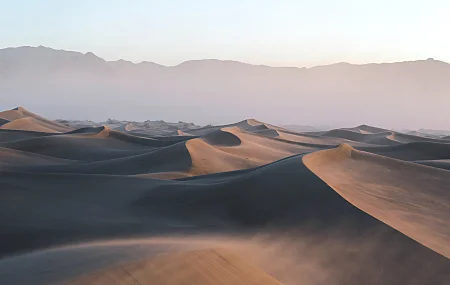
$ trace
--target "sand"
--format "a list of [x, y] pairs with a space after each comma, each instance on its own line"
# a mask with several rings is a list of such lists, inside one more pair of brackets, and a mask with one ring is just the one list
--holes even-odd
[[434, 160], [418, 160], [413, 162], [420, 164], [434, 167], [443, 169], [450, 170], [450, 159], [438, 159]]
[[7, 124], [18, 129], [0, 129], [0, 259], [0, 280], [5, 284], [244, 284], [450, 284], [450, 243], [448, 193], [450, 182], [448, 141], [408, 135], [366, 125], [317, 133], [297, 133], [252, 119], [222, 126], [212, 126], [176, 132], [173, 136], [161, 136], [158, 129], [153, 136], [147, 128], [144, 135], [131, 125], [121, 128], [95, 127], [64, 131], [52, 122], [21, 108], [0, 113]]
[[8, 120], [11, 122], [1, 125], [0, 129], [9, 129], [24, 130], [44, 132], [66, 132], [72, 129], [63, 125], [62, 125], [50, 120], [48, 120], [31, 112], [30, 112], [22, 107], [19, 107], [12, 110], [5, 111], [0, 113], [0, 118]]
[[161, 255], [152, 259], [124, 265], [95, 273], [63, 283], [66, 285], [80, 285], [84, 284], [101, 285], [105, 285], [113, 283], [118, 284], [148, 284], [149, 282], [153, 284], [200, 284], [258, 284], [277, 285], [281, 284], [277, 280], [255, 267], [243, 262], [237, 257], [225, 250], [221, 249], [210, 249], [198, 251], [164, 255]]
[[356, 150], [347, 145], [342, 145], [335, 149], [320, 151], [304, 157], [304, 164], [341, 195], [354, 205], [380, 220], [430, 248], [450, 258], [450, 225], [448, 221], [450, 214], [450, 208], [447, 204], [448, 195], [447, 191], [450, 184], [450, 173], [444, 170], [419, 165], [376, 155]]

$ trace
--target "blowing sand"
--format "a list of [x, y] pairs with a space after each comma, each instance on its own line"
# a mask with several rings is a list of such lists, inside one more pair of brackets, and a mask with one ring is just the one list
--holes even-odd
[[256, 284], [279, 285], [279, 282], [264, 272], [248, 264], [226, 250], [220, 249], [209, 249], [197, 251], [177, 253], [158, 256], [152, 259], [123, 265], [95, 273], [64, 283], [66, 285], [79, 285], [83, 284], [104, 285], [113, 283], [136, 284], [195, 284]]

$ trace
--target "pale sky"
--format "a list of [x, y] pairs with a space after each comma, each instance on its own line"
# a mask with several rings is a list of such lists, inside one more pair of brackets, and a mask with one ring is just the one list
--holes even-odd
[[0, 0], [0, 48], [28, 45], [33, 46], [43, 45], [53, 48], [86, 52], [90, 51], [107, 60], [127, 59], [134, 62], [151, 61], [167, 65], [175, 65], [186, 60], [207, 58], [230, 59], [256, 64], [264, 64], [276, 66], [309, 66], [346, 61], [352, 63], [386, 62], [432, 58], [450, 62], [450, 0], [444, 0], [274, 0], [192, 0], [162, 0], [158, 1], [140, 0], [81, 0], [73, 1], [51, 0], [30, 1], [20, 0]]

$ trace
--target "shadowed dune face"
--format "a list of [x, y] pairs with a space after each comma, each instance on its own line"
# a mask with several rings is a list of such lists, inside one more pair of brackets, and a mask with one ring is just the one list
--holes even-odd
[[416, 163], [433, 167], [444, 169], [446, 170], [450, 170], [450, 159], [439, 159], [437, 160], [421, 160], [415, 161]]
[[0, 126], [4, 125], [5, 124], [11, 122], [9, 120], [2, 118], [0, 118]]
[[21, 140], [30, 138], [47, 136], [54, 135], [54, 133], [45, 133], [33, 131], [10, 130], [1, 129], [0, 130], [0, 143], [11, 141]]
[[19, 165], [27, 166], [34, 165], [38, 166], [51, 165], [59, 165], [68, 163], [72, 162], [72, 161], [51, 157], [32, 153], [19, 151], [11, 149], [3, 148], [0, 147], [0, 154], [1, 160], [0, 164]]
[[0, 128], [0, 279], [8, 284], [98, 284], [309, 284], [314, 285], [337, 284], [450, 284], [450, 209], [448, 203], [450, 144], [446, 140], [409, 135], [365, 125], [316, 133], [298, 133], [250, 119], [233, 124], [174, 131], [174, 136], [161, 136], [161, 129], [145, 128], [145, 134], [130, 124], [112, 128], [103, 126], [64, 130], [54, 123], [21, 108], [0, 113], [14, 129]]
[[220, 146], [238, 146], [241, 144], [241, 140], [237, 136], [232, 134], [232, 133], [225, 131], [219, 130], [210, 133], [202, 137], [202, 140], [211, 145]]
[[357, 148], [364, 151], [396, 159], [407, 161], [425, 160], [429, 160], [450, 159], [450, 143], [419, 142], [413, 142], [394, 146], [380, 146], [358, 147]]
[[27, 139], [2, 143], [0, 146], [21, 151], [56, 157], [57, 158], [86, 161], [94, 161], [133, 155], [148, 151], [151, 147], [133, 144], [110, 138], [104, 138], [86, 135], [59, 135], [57, 136], [47, 136]]

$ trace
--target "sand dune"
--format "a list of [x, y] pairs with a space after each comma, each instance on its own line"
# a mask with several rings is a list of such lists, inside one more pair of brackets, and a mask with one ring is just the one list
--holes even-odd
[[271, 138], [279, 137], [280, 135], [278, 131], [273, 129], [267, 129], [269, 128], [265, 129], [264, 129], [253, 131], [253, 133], [262, 135], [266, 137], [273, 137]]
[[28, 111], [22, 107], [19, 107], [14, 109], [2, 112], [0, 112], [0, 118], [8, 120], [11, 122], [2, 125], [0, 128], [5, 129], [11, 129], [32, 131], [45, 132], [66, 132], [72, 130], [65, 126], [52, 121], [46, 119]]
[[[99, 161], [81, 162], [76, 164], [41, 167], [23, 167], [22, 171], [35, 172], [58, 173], [104, 174], [119, 175], [134, 175], [154, 173], [165, 172], [178, 172], [187, 171], [191, 165], [191, 159], [188, 151], [183, 142], [169, 147], [163, 148], [136, 150], [138, 151], [108, 151], [103, 154], [110, 157], [103, 159], [101, 156]], [[89, 156], [93, 153], [85, 153], [83, 155]], [[119, 156], [111, 158], [112, 155]], [[97, 160], [99, 154], [97, 153]]]
[[438, 159], [434, 160], [423, 160], [413, 161], [416, 163], [429, 166], [443, 169], [450, 170], [450, 159]]
[[430, 248], [450, 258], [450, 233], [448, 219], [450, 215], [450, 208], [447, 203], [448, 195], [447, 190], [450, 184], [450, 172], [436, 168], [426, 167], [359, 151], [354, 149], [347, 145], [342, 145], [336, 149], [317, 152], [304, 157], [304, 162], [309, 168], [329, 185], [350, 202], [361, 209]]
[[139, 127], [131, 123], [129, 123], [127, 124], [122, 126], [116, 129], [117, 131], [126, 132], [132, 131], [135, 130], [139, 130]]
[[367, 125], [360, 125], [358, 126], [353, 128], [349, 128], [346, 130], [350, 130], [359, 132], [363, 134], [369, 134], [384, 133], [389, 132], [389, 130], [377, 127], [375, 127]]
[[405, 134], [398, 133], [394, 133], [388, 138], [390, 139], [401, 143], [420, 142], [428, 142], [443, 143], [447, 143], [445, 140], [429, 138], [427, 137], [423, 137]]
[[0, 113], [13, 130], [0, 128], [0, 253], [0, 278], [8, 284], [66, 284], [313, 284], [448, 284], [450, 280], [450, 209], [448, 205], [450, 143], [444, 140], [408, 135], [365, 125], [316, 133], [297, 133], [252, 119], [226, 125], [183, 130], [162, 137], [161, 129], [146, 128], [143, 134], [131, 126], [115, 129], [103, 126], [68, 130], [59, 129], [49, 121], [21, 108]]
[[[302, 153], [314, 150], [313, 148], [270, 139], [243, 132], [239, 129], [224, 128], [224, 130], [213, 131], [203, 137], [191, 139], [187, 143], [182, 142], [174, 144], [169, 141], [162, 141], [173, 145], [165, 147], [148, 148], [134, 153], [130, 151], [118, 152], [124, 156], [107, 159], [103, 159], [95, 148], [96, 158], [100, 160], [83, 163], [72, 164], [63, 166], [31, 167], [24, 167], [23, 171], [55, 173], [115, 174], [128, 175], [139, 175], [147, 177], [164, 178], [177, 178], [195, 175], [200, 175], [251, 168], [272, 162], [279, 159], [295, 154]], [[71, 145], [67, 142], [64, 149], [43, 152], [57, 157], [70, 158], [71, 149], [79, 149], [85, 144], [89, 144], [92, 149], [94, 145], [85, 139], [76, 145]], [[98, 137], [120, 139], [127, 142], [138, 142], [142, 140], [148, 144], [154, 140], [134, 137], [113, 131], [109, 131], [106, 135], [102, 132], [94, 135]], [[8, 147], [43, 153], [42, 149], [36, 149], [37, 140], [31, 141], [17, 142], [5, 145]], [[52, 138], [52, 143], [59, 144], [68, 139], [66, 135]], [[116, 156], [118, 151], [110, 150], [103, 155]], [[35, 146], [34, 150], [27, 147], [31, 142]], [[88, 157], [92, 158], [92, 152], [83, 154]], [[77, 152], [78, 159], [82, 153]], [[48, 139], [45, 144], [50, 145]], [[106, 143], [100, 142], [106, 147]]]
[[298, 142], [302, 143], [309, 144], [324, 146], [335, 146], [343, 143], [347, 143], [356, 146], [369, 146], [370, 144], [363, 143], [344, 138], [331, 137], [325, 136], [320, 136], [308, 134], [300, 134], [289, 132], [282, 131], [278, 131], [279, 135], [278, 138], [284, 140]]
[[0, 118], [10, 121], [15, 121], [13, 120], [19, 119], [24, 117], [24, 113], [21, 111], [24, 110], [22, 107], [17, 107], [17, 108], [10, 110], [0, 112]]
[[6, 119], [0, 118], [0, 126], [1, 126], [5, 124], [10, 122], [10, 121]]
[[345, 129], [336, 129], [325, 132], [321, 132], [320, 136], [340, 138], [355, 142], [358, 142], [375, 145], [383, 145], [390, 146], [402, 144], [406, 143], [419, 142], [447, 143], [445, 140], [426, 137], [423, 137], [405, 134], [367, 126], [360, 126], [360, 127]]
[[384, 146], [362, 147], [358, 147], [358, 149], [380, 155], [388, 157], [408, 161], [423, 160], [450, 159], [450, 144], [435, 143], [429, 142], [413, 142], [394, 146]]
[[30, 131], [12, 130], [0, 129], [0, 143], [4, 142], [21, 140], [31, 138], [47, 136], [54, 135], [54, 133], [46, 133]]
[[186, 143], [186, 146], [189, 152], [192, 162], [189, 172], [193, 175], [201, 175], [220, 172], [230, 171], [254, 167], [264, 164], [254, 160], [222, 150], [223, 147], [214, 147], [202, 140], [192, 140]]
[[393, 134], [390, 132], [374, 133], [370, 133], [364, 132], [366, 133], [357, 132], [352, 130], [340, 129], [336, 129], [323, 133], [322, 136], [329, 137], [333, 137], [346, 139], [352, 141], [360, 142], [369, 144], [382, 145], [397, 145], [398, 142], [390, 138]]
[[29, 166], [38, 165], [40, 166], [45, 165], [59, 165], [68, 163], [72, 162], [69, 160], [59, 159], [57, 158], [31, 153], [0, 147], [0, 164], [17, 165]]
[[264, 126], [264, 124], [260, 122], [253, 119], [248, 119], [232, 124], [231, 124], [216, 126], [208, 126], [200, 128], [189, 130], [189, 134], [195, 135], [202, 136], [214, 131], [220, 130], [227, 127], [238, 127], [244, 130], [246, 130], [252, 128], [260, 129], [263, 128], [267, 129], [268, 128]]
[[59, 158], [87, 161], [94, 161], [135, 155], [143, 153], [176, 143], [185, 139], [181, 137], [171, 140], [163, 139], [161, 140], [139, 137], [114, 131], [104, 127], [98, 128], [90, 128], [53, 136], [36, 137], [22, 140], [0, 143], [0, 146], [23, 151], [52, 156]]
[[50, 127], [46, 126], [46, 124], [29, 117], [25, 117], [27, 118], [20, 118], [8, 123], [1, 126], [2, 129], [22, 130], [29, 131], [35, 131], [49, 133], [57, 133], [59, 132], [55, 130]]
[[128, 156], [145, 152], [147, 152], [150, 147], [141, 146], [112, 139], [74, 135], [63, 135], [59, 136], [48, 136], [16, 141], [1, 143], [0, 146], [17, 150], [61, 158], [66, 159], [85, 161], [103, 160], [112, 158]]
[[192, 134], [179, 130], [177, 132], [178, 135], [183, 136], [194, 136]]

